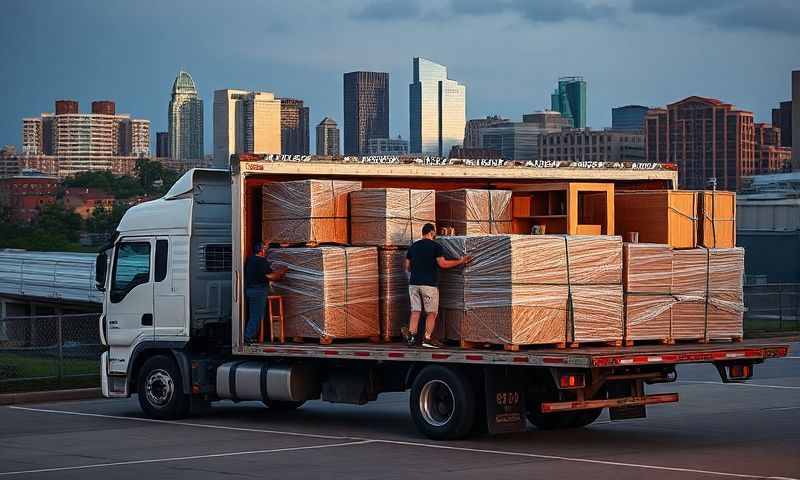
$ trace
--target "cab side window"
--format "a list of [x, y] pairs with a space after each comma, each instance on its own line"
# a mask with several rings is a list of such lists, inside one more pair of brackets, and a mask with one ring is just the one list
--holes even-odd
[[125, 242], [118, 245], [114, 266], [114, 273], [111, 286], [110, 299], [111, 303], [119, 303], [134, 288], [138, 285], [150, 282], [150, 263], [151, 247], [149, 242]]

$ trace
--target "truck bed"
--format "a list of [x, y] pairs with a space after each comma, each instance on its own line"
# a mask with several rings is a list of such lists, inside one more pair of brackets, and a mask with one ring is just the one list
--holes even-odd
[[788, 345], [763, 339], [749, 339], [738, 342], [684, 343], [671, 345], [645, 344], [626, 347], [588, 346], [577, 348], [534, 347], [514, 352], [501, 350], [456, 348], [428, 349], [420, 347], [410, 348], [401, 343], [384, 344], [366, 343], [336, 343], [325, 345], [306, 343], [254, 344], [234, 348], [234, 354], [245, 356], [309, 358], [355, 360], [484, 364], [547, 366], [561, 366], [577, 368], [598, 368], [618, 366], [689, 363], [705, 363], [743, 359], [753, 361], [786, 356], [788, 352]]

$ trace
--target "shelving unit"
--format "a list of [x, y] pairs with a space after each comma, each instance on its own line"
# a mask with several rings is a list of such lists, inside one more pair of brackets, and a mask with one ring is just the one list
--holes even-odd
[[588, 183], [570, 182], [568, 183], [549, 183], [526, 186], [515, 190], [512, 196], [514, 233], [529, 234], [535, 225], [543, 225], [547, 234], [596, 235], [614, 235], [614, 185], [610, 183]]

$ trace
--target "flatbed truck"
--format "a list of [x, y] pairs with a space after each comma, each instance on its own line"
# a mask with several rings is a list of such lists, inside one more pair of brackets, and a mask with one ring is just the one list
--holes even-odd
[[261, 236], [261, 187], [268, 182], [316, 178], [358, 180], [366, 187], [521, 189], [540, 182], [613, 182], [618, 189], [677, 188], [677, 171], [660, 165], [582, 162], [504, 162], [392, 157], [326, 158], [267, 155], [233, 155], [229, 170], [193, 169], [182, 176], [164, 197], [132, 207], [123, 218], [112, 240], [97, 254], [96, 287], [105, 293], [99, 328], [102, 343], [108, 347], [101, 357], [102, 391], [106, 397], [127, 397], [135, 393], [146, 416], [168, 420], [188, 415], [193, 409], [219, 400], [260, 401], [273, 410], [292, 410], [311, 400], [365, 405], [382, 393], [410, 391], [410, 413], [419, 431], [431, 439], [446, 440], [463, 438], [475, 432], [503, 433], [524, 430], [528, 421], [540, 429], [576, 428], [592, 424], [607, 407], [612, 420], [645, 417], [647, 406], [678, 401], [678, 393], [646, 394], [647, 385], [675, 382], [677, 365], [692, 363], [714, 364], [724, 382], [744, 382], [752, 377], [754, 365], [789, 353], [785, 344], [750, 339], [739, 342], [656, 345], [525, 348], [517, 351], [471, 348], [420, 349], [397, 343], [244, 343], [242, 335], [246, 309], [242, 281], [245, 256]]

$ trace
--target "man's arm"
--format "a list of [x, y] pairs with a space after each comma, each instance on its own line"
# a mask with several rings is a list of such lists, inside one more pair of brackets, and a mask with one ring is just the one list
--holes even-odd
[[411, 261], [407, 258], [405, 258], [404, 261], [404, 271], [406, 272], [410, 272], [411, 270]]
[[288, 267], [283, 267], [279, 269], [271, 272], [266, 275], [266, 278], [270, 281], [275, 282], [280, 281], [284, 277], [288, 270]]
[[450, 260], [445, 258], [444, 255], [436, 258], [437, 263], [440, 269], [448, 269], [460, 266], [465, 264], [472, 260], [472, 256], [464, 256], [457, 259]]

